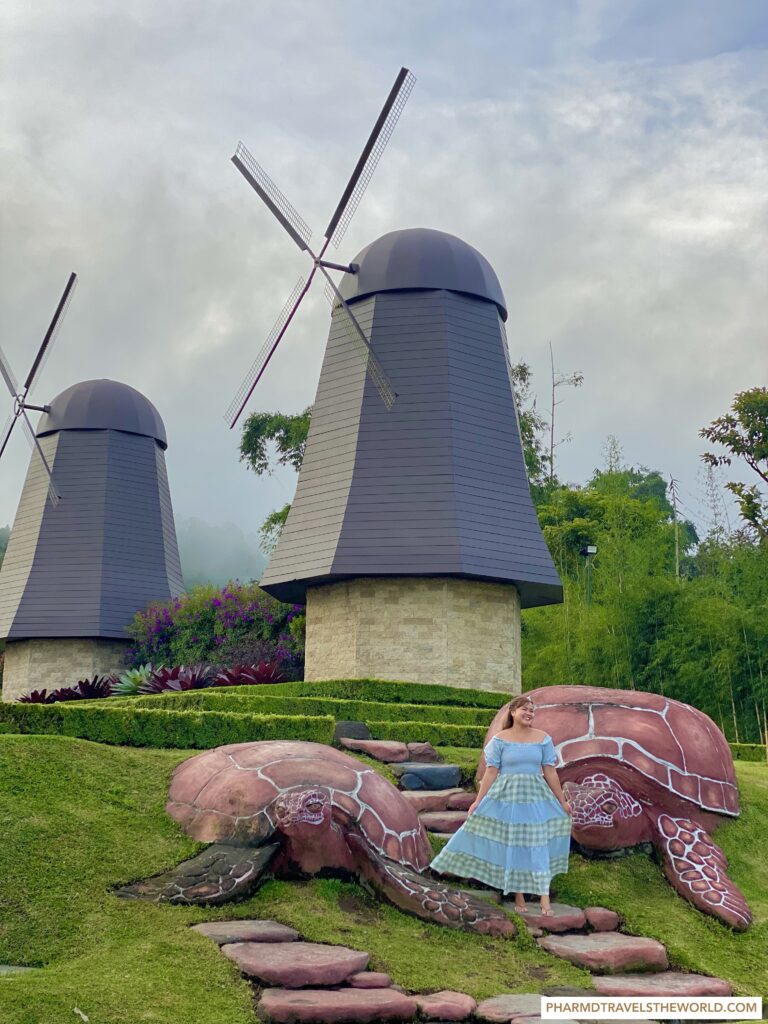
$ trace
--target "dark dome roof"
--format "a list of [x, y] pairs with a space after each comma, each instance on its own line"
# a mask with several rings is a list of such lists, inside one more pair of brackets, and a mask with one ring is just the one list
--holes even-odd
[[78, 383], [65, 390], [50, 403], [50, 411], [42, 415], [37, 428], [37, 435], [41, 436], [64, 430], [101, 430], [108, 429], [152, 437], [165, 449], [168, 445], [162, 419], [153, 404], [138, 391], [125, 384], [105, 379], [100, 379]]
[[340, 286], [341, 295], [349, 301], [377, 292], [397, 290], [430, 289], [444, 289], [472, 295], [496, 303], [503, 320], [507, 319], [506, 303], [497, 276], [488, 261], [474, 248], [455, 236], [423, 227], [392, 232], [384, 235], [362, 250], [352, 262], [358, 264], [360, 270], [355, 274], [344, 274]]

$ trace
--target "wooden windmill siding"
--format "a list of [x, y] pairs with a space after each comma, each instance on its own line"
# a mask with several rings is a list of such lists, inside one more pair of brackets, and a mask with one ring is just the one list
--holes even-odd
[[[308, 602], [307, 677], [316, 678], [338, 673], [406, 678], [516, 688], [519, 676], [519, 608], [562, 601], [562, 587], [538, 524], [528, 487], [504, 333], [505, 302], [493, 269], [476, 250], [450, 235], [422, 228], [385, 235], [357, 256], [358, 273], [344, 277], [341, 287], [398, 397], [389, 411], [350, 345], [346, 320], [335, 312], [295, 499], [278, 545], [262, 579], [262, 587], [279, 599]], [[501, 653], [487, 667], [450, 649], [486, 632], [480, 621], [490, 619], [506, 634], [498, 642], [511, 653], [507, 662]], [[441, 604], [442, 610], [415, 633], [408, 620], [431, 618], [422, 601]], [[372, 628], [383, 633], [376, 653], [364, 633]], [[476, 607], [476, 622], [467, 621], [466, 604]], [[408, 658], [408, 646], [422, 650], [421, 655]], [[409, 581], [433, 581], [415, 588]]]
[[54, 506], [47, 499], [47, 477], [41, 459], [32, 458], [0, 576], [0, 636], [7, 639], [3, 697], [10, 700], [26, 689], [66, 685], [86, 676], [115, 670], [127, 644], [126, 628], [136, 611], [154, 600], [165, 600], [182, 592], [183, 586], [164, 457], [167, 444], [162, 419], [148, 400], [127, 385], [103, 380], [80, 383], [56, 397], [36, 429], [62, 500]]

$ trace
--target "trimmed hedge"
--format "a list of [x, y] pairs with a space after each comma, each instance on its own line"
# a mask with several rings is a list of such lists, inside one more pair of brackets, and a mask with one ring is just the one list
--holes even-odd
[[[493, 710], [460, 707], [400, 704], [345, 700], [317, 697], [291, 697], [252, 693], [260, 687], [229, 687], [166, 693], [130, 698], [116, 698], [122, 706], [244, 712], [263, 714], [320, 716], [331, 715], [336, 720], [379, 720], [416, 722], [420, 721], [473, 726], [488, 726], [493, 716]], [[249, 693], [239, 692], [247, 688]]]
[[487, 729], [486, 726], [455, 725], [430, 722], [398, 721], [368, 721], [367, 724], [374, 739], [398, 740], [404, 742], [429, 742], [436, 746], [465, 747], [478, 749], [482, 747]]
[[[487, 708], [496, 711], [509, 700], [511, 695], [505, 692], [492, 692], [470, 689], [459, 689], [445, 685], [369, 680], [329, 680], [317, 682], [294, 682], [269, 685], [269, 693], [276, 696], [299, 697], [317, 697], [387, 703], [441, 705], [476, 708]], [[263, 694], [265, 687], [241, 687], [240, 690], [259, 691]]]
[[329, 716], [312, 717], [245, 714], [241, 713], [137, 708], [124, 705], [117, 706], [92, 703], [86, 708], [83, 701], [50, 705], [28, 704], [11, 704], [0, 706], [0, 730], [31, 734], [53, 734], [70, 736], [108, 744], [148, 747], [205, 749], [229, 743], [279, 739], [306, 740], [327, 744], [332, 742], [334, 719]]
[[743, 761], [754, 762], [764, 762], [768, 761], [768, 753], [766, 747], [760, 744], [728, 743], [734, 759]]

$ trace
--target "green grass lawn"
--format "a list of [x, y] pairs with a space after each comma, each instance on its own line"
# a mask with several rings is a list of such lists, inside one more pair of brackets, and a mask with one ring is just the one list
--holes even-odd
[[[250, 988], [213, 944], [189, 930], [190, 923], [217, 918], [268, 917], [296, 926], [307, 939], [345, 944], [371, 952], [371, 967], [387, 970], [396, 982], [415, 992], [454, 987], [480, 998], [505, 991], [535, 991], [558, 985], [590, 986], [589, 975], [541, 952], [525, 934], [513, 940], [489, 939], [429, 925], [369, 898], [360, 887], [331, 880], [268, 883], [249, 901], [216, 910], [120, 901], [111, 894], [112, 886], [173, 866], [201, 848], [183, 836], [163, 809], [170, 771], [191, 752], [111, 747], [63, 737], [0, 735], [0, 815], [4, 834], [0, 849], [0, 962], [40, 967], [40, 971], [0, 977], [0, 1020], [5, 1024], [51, 1024], [77, 1020], [76, 1006], [95, 1024], [245, 1024], [254, 1020]], [[559, 878], [558, 897], [584, 904], [599, 903], [619, 910], [629, 930], [661, 938], [677, 965], [730, 978], [742, 994], [764, 994], [768, 989], [768, 864], [763, 852], [768, 844], [768, 771], [762, 764], [737, 765], [746, 801], [743, 818], [720, 829], [717, 838], [732, 859], [732, 872], [755, 911], [756, 925], [750, 933], [737, 935], [692, 910], [664, 881], [659, 868], [642, 855], [600, 864], [573, 856], [570, 875]], [[470, 774], [474, 755], [466, 751], [445, 750]]]

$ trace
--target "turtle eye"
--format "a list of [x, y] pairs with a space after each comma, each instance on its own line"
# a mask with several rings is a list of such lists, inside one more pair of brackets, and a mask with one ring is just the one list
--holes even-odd
[[618, 806], [614, 800], [608, 800], [602, 805], [602, 809], [608, 813], [612, 814], [616, 811]]

